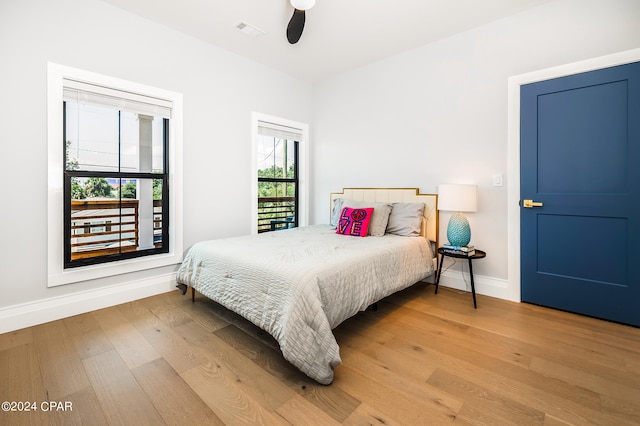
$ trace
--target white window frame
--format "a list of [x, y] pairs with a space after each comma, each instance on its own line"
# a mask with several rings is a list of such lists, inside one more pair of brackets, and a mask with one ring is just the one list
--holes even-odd
[[252, 165], [251, 169], [252, 173], [251, 180], [252, 184], [251, 197], [251, 230], [252, 234], [258, 234], [258, 166], [257, 162], [258, 150], [258, 141], [259, 135], [258, 131], [259, 123], [271, 123], [279, 126], [283, 126], [298, 130], [302, 136], [298, 146], [298, 186], [299, 184], [298, 193], [298, 226], [305, 226], [309, 224], [309, 172], [308, 168], [309, 144], [309, 128], [308, 124], [298, 122], [253, 111], [251, 119], [252, 149]]
[[[182, 94], [104, 75], [53, 63], [48, 63], [48, 85], [47, 89], [48, 101], [48, 218], [47, 244], [48, 272], [47, 286], [51, 287], [90, 280], [177, 264], [182, 261], [183, 246], [182, 187], [182, 119], [183, 109]], [[63, 82], [64, 78], [76, 80], [127, 92], [138, 93], [171, 101], [172, 111], [169, 126], [169, 178], [171, 194], [169, 211], [170, 223], [169, 233], [170, 237], [169, 252], [160, 254], [68, 269], [64, 269], [64, 238], [63, 196], [64, 144], [62, 140], [63, 130]]]

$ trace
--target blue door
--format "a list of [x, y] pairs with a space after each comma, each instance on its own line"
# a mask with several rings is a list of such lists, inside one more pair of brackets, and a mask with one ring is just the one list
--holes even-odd
[[521, 294], [523, 301], [632, 325], [640, 326], [640, 62], [525, 85], [521, 87]]

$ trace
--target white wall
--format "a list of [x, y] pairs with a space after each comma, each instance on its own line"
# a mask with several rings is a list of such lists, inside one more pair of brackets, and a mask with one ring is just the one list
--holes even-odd
[[[312, 222], [327, 222], [328, 193], [348, 186], [361, 187], [418, 186], [424, 193], [436, 192], [439, 183], [474, 183], [479, 185], [479, 212], [468, 215], [472, 229], [472, 243], [489, 253], [486, 259], [474, 262], [477, 289], [481, 293], [507, 298], [515, 293], [509, 287], [507, 256], [507, 187], [492, 187], [493, 173], [504, 173], [505, 184], [509, 185], [507, 157], [507, 77], [536, 70], [630, 49], [640, 46], [640, 0], [559, 0], [528, 11], [341, 75], [314, 87], [314, 111], [312, 156], [315, 203], [312, 208]], [[443, 284], [465, 288], [456, 265], [443, 279]], [[445, 242], [449, 213], [442, 212], [440, 239]]]
[[[251, 112], [255, 111], [306, 123], [311, 121], [312, 86], [289, 76], [96, 0], [1, 0], [0, 5], [0, 92], [2, 96], [0, 111], [3, 157], [0, 178], [2, 185], [2, 206], [0, 213], [0, 323], [17, 312], [39, 311], [52, 304], [65, 305], [73, 293], [77, 309], [93, 307], [92, 294], [104, 297], [119, 292], [114, 286], [128, 282], [152, 282], [168, 277], [175, 267], [47, 289], [46, 253], [47, 223], [47, 65], [48, 61], [182, 93], [184, 97], [184, 248], [188, 248], [197, 240], [250, 233], [251, 155]], [[144, 297], [143, 289], [131, 297]], [[0, 331], [7, 328], [7, 324], [0, 324]]]

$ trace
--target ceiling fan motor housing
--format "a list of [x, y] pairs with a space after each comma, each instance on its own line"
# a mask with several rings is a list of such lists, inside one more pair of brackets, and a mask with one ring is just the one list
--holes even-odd
[[291, 5], [296, 9], [301, 10], [306, 10], [312, 8], [315, 4], [315, 0], [290, 0]]

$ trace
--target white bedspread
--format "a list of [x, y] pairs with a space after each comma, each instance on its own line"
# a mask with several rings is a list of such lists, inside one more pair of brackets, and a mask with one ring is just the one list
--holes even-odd
[[249, 236], [199, 242], [190, 249], [177, 274], [177, 282], [193, 286], [197, 291], [246, 318], [275, 337], [285, 358], [310, 377], [323, 384], [332, 383], [334, 368], [341, 363], [339, 348], [331, 330], [341, 322], [386, 296], [414, 284], [430, 275], [433, 271], [431, 247], [424, 238], [387, 235], [380, 237], [357, 237], [338, 235], [327, 225], [316, 225]]

